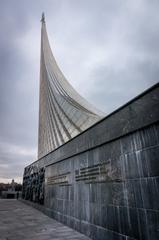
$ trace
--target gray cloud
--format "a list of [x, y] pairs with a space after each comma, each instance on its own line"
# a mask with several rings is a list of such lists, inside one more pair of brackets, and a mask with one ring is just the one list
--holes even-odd
[[100, 66], [91, 73], [91, 79], [93, 79], [92, 90], [88, 98], [95, 104], [105, 110], [105, 112], [109, 113], [133, 98], [144, 90], [151, 86], [157, 82], [158, 82], [159, 70], [159, 65], [156, 63], [153, 64], [149, 61], [146, 60], [142, 62], [128, 62], [125, 69], [116, 69], [112, 66], [107, 67], [106, 65]]
[[0, 4], [0, 12], [1, 16], [0, 29], [1, 36], [0, 41], [0, 122], [0, 179], [5, 180], [13, 178], [20, 179], [23, 173], [24, 166], [32, 161], [36, 160], [37, 142], [38, 116], [38, 101], [40, 50], [40, 16], [42, 11], [45, 11], [49, 37], [54, 54], [61, 69], [73, 86], [85, 97], [108, 114], [115, 109], [158, 81], [159, 71], [159, 48], [158, 44], [159, 40], [159, 18], [158, 14], [159, 2], [155, 0], [150, 1], [146, 0], [141, 0], [127, 1], [121, 0], [117, 1], [113, 0], [84, 0], [76, 1], [72, 0], [22, 1], [15, 0], [11, 1], [7, 0], [2, 0]]

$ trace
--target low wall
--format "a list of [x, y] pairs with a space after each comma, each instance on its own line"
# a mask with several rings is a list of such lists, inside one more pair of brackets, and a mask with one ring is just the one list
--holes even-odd
[[99, 240], [131, 240], [136, 239], [151, 240], [155, 240], [159, 239], [159, 84], [157, 84], [110, 115], [70, 141], [32, 164], [25, 169], [39, 169], [45, 167], [45, 189], [43, 211], [50, 216], [63, 223], [85, 234], [93, 239]]

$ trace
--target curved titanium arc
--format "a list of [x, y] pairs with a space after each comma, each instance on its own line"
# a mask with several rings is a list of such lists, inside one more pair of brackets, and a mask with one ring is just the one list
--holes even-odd
[[41, 38], [41, 51], [40, 74], [40, 87], [39, 110], [39, 116], [38, 149], [38, 158], [40, 158], [48, 153], [53, 150], [57, 148], [77, 135], [101, 119], [105, 115], [90, 104], [84, 98], [79, 95], [66, 79], [58, 66], [54, 57], [52, 53], [48, 39], [46, 27], [45, 19], [43, 15], [42, 19]]

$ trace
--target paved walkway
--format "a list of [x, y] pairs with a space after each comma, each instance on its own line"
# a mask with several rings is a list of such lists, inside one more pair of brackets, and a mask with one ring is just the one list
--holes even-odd
[[56, 239], [57, 240], [91, 240], [85, 236], [58, 222], [48, 217], [39, 211], [23, 203], [16, 200], [0, 200], [0, 240], [52, 240]]

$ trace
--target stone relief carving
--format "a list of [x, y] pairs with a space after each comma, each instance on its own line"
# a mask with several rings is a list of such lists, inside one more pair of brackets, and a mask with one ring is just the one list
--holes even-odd
[[45, 176], [45, 169], [43, 168], [38, 169], [36, 166], [30, 167], [29, 165], [29, 167], [25, 169], [24, 173], [23, 182], [23, 188], [22, 195], [23, 199], [28, 200], [42, 204], [44, 204], [44, 194]]

